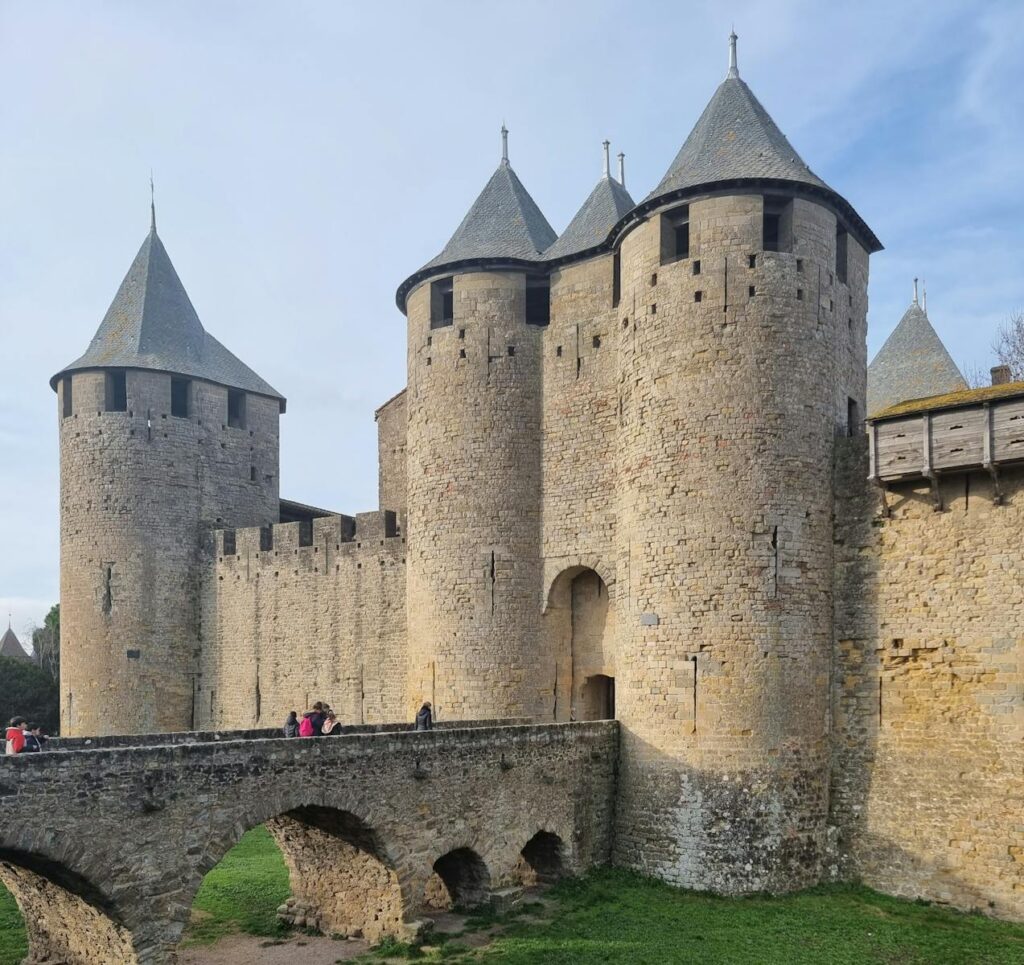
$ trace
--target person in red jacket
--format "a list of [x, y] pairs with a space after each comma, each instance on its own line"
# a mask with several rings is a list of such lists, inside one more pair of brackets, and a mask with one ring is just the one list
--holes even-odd
[[6, 732], [6, 754], [17, 754], [23, 751], [25, 743], [23, 728], [25, 721], [23, 717], [13, 717]]

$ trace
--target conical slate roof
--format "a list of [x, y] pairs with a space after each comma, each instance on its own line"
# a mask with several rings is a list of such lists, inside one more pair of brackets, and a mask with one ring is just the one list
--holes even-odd
[[64, 368], [51, 379], [51, 387], [66, 373], [86, 369], [120, 367], [163, 371], [206, 380], [226, 386], [280, 399], [283, 411], [284, 399], [276, 390], [243, 363], [204, 329], [157, 233], [154, 222], [85, 354]]
[[867, 393], [867, 409], [869, 416], [900, 402], [968, 389], [968, 385], [931, 324], [925, 312], [915, 300], [909, 307], [868, 368]]
[[613, 226], [636, 205], [624, 186], [606, 174], [600, 180], [565, 230], [544, 254], [546, 261], [578, 253], [598, 245], [606, 240]]
[[745, 82], [731, 70], [729, 76], [721, 83], [663, 178], [649, 199], [680, 189], [734, 179], [778, 179], [803, 183], [823, 188], [828, 187], [802, 160]]
[[27, 660], [31, 659], [22, 646], [16, 635], [9, 626], [0, 641], [0, 656]]
[[426, 264], [424, 268], [470, 259], [508, 259], [537, 260], [556, 238], [556, 234], [506, 159], [503, 159], [441, 253]]

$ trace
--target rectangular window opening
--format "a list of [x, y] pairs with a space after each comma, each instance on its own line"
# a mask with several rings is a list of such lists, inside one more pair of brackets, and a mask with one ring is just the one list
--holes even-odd
[[694, 302], [702, 302], [702, 290], [698, 290], [694, 292]]
[[72, 376], [68, 375], [61, 380], [62, 388], [62, 418], [69, 418], [73, 413], [73, 401]]
[[109, 412], [127, 412], [126, 375], [125, 371], [105, 373], [105, 410]]
[[191, 382], [185, 379], [171, 378], [171, 416], [182, 418], [187, 418], [189, 415], [190, 390]]
[[661, 263], [666, 264], [685, 259], [690, 257], [689, 214], [689, 205], [683, 205], [664, 214], [661, 219]]
[[756, 255], [752, 254], [749, 257], [748, 266], [752, 269], [756, 268]]
[[748, 286], [748, 296], [751, 298], [755, 297], [756, 293], [756, 286], [750, 285], [752, 286]]
[[844, 284], [847, 282], [848, 242], [848, 233], [837, 225], [836, 238], [836, 254], [835, 273], [838, 281]]
[[255, 465], [250, 465], [250, 481], [253, 482], [257, 481], [257, 471]]
[[701, 262], [699, 259], [695, 259], [692, 264], [692, 275], [701, 275]]
[[613, 272], [612, 285], [612, 307], [618, 307], [621, 295], [621, 261], [620, 254], [617, 250], [613, 255], [612, 272]]
[[234, 530], [225, 530], [223, 534], [223, 555], [227, 556], [236, 555], [236, 534]]
[[528, 278], [526, 282], [526, 309], [525, 316], [526, 324], [542, 327], [546, 327], [550, 321], [550, 283], [547, 277]]
[[859, 431], [860, 421], [859, 407], [857, 401], [852, 398], [848, 398], [847, 411], [847, 434], [851, 437], [855, 436]]
[[313, 520], [305, 520], [300, 522], [299, 533], [299, 547], [307, 547], [313, 545]]
[[272, 526], [264, 526], [260, 528], [260, 538], [259, 543], [261, 552], [269, 551], [273, 549], [273, 530]]
[[762, 246], [765, 251], [787, 252], [792, 250], [792, 201], [786, 198], [770, 196], [764, 196], [763, 203]]
[[454, 297], [453, 278], [449, 277], [431, 283], [431, 311], [430, 328], [434, 329], [451, 326], [454, 319]]
[[601, 347], [601, 335], [595, 335], [592, 339], [592, 347], [596, 349]]
[[229, 427], [238, 428], [245, 428], [245, 414], [246, 407], [245, 403], [246, 397], [244, 391], [228, 389], [227, 398], [227, 423]]

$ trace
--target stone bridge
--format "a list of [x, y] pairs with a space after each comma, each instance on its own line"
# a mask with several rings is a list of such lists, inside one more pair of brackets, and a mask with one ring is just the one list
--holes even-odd
[[562, 724], [459, 727], [423, 732], [384, 730], [315, 739], [254, 738], [244, 733], [188, 744], [148, 737], [138, 746], [102, 746], [81, 750], [82, 742], [68, 742], [66, 750], [0, 759], [0, 879], [13, 892], [27, 922], [31, 947], [29, 961], [79, 963], [173, 963], [176, 949], [202, 878], [250, 828], [267, 823], [285, 855], [297, 914], [314, 920], [325, 933], [409, 936], [433, 908], [485, 902], [492, 891], [609, 861], [619, 733], [615, 721]]

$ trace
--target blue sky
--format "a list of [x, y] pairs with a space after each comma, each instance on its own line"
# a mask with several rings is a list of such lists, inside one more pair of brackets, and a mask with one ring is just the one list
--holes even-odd
[[374, 508], [376, 497], [375, 407], [405, 384], [405, 333], [393, 296], [398, 284], [441, 248], [499, 160], [501, 120], [509, 125], [512, 164], [556, 230], [563, 229], [600, 174], [600, 141], [626, 152], [627, 186], [640, 199], [657, 183], [727, 69], [727, 33], [735, 22], [741, 73], [808, 164], [856, 207], [887, 247], [871, 265], [869, 349], [873, 356], [906, 308], [915, 274], [927, 279], [930, 316], [957, 362], [987, 367], [998, 322], [1024, 304], [1024, 57], [1024, 4], [961, 2], [622, 2], [294, 2], [0, 2], [0, 360], [0, 606], [19, 632], [42, 617], [58, 593], [57, 407], [47, 378], [85, 349], [148, 228], [149, 170], [155, 171], [159, 231], [206, 327], [290, 399], [282, 425], [282, 494], [349, 513]]

